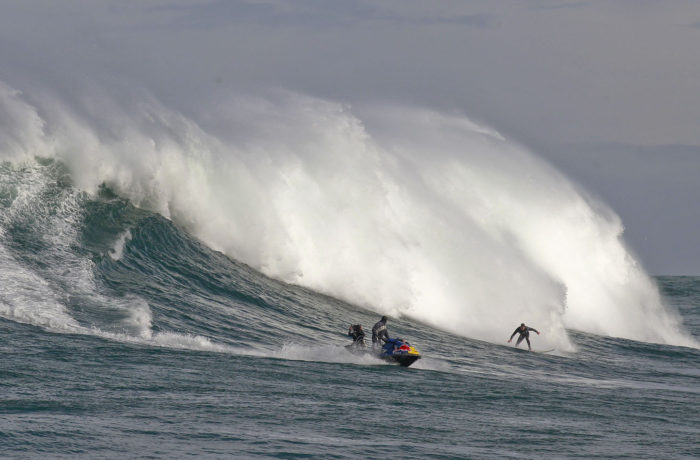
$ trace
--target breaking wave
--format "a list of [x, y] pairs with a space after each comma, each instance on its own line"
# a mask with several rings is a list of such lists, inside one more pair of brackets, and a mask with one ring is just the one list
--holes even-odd
[[[665, 305], [656, 286], [624, 244], [620, 218], [530, 151], [461, 115], [409, 107], [379, 106], [350, 107], [334, 102], [282, 91], [257, 97], [230, 95], [195, 120], [168, 109], [151, 97], [131, 94], [122, 97], [96, 92], [86, 93], [81, 102], [69, 103], [40, 91], [23, 93], [0, 82], [0, 157], [3, 161], [2, 235], [46, 205], [46, 184], [39, 180], [49, 158], [68, 186], [55, 192], [50, 213], [25, 226], [50, 248], [36, 254], [53, 259], [64, 275], [52, 277], [54, 283], [70, 283], [86, 296], [96, 296], [89, 259], [73, 254], [79, 204], [107, 189], [140, 208], [169, 218], [208, 246], [275, 279], [305, 287], [381, 313], [410, 318], [468, 337], [501, 343], [513, 325], [524, 321], [542, 331], [542, 340], [562, 349], [573, 349], [565, 328], [650, 342], [698, 346], [684, 330], [677, 313]], [[2, 302], [3, 316], [32, 318], [31, 323], [76, 328], [77, 322], [44, 279], [19, 268], [6, 240], [0, 251], [13, 298]], [[151, 339], [148, 304], [128, 297], [117, 310], [126, 318], [119, 324], [136, 336]], [[108, 254], [117, 264], [133, 235], [128, 227], [115, 232]], [[25, 297], [32, 297], [31, 313], [26, 310]]]

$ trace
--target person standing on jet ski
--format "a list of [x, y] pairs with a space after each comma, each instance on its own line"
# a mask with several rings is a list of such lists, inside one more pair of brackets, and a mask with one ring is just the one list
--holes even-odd
[[349, 347], [365, 347], [365, 341], [364, 343], [365, 334], [360, 323], [355, 325], [351, 325], [348, 331], [348, 335], [353, 338], [353, 344], [349, 345]]
[[531, 346], [529, 338], [529, 332], [532, 331], [536, 332], [539, 336], [540, 333], [535, 329], [527, 326], [522, 322], [521, 325], [515, 329], [515, 330], [508, 341], [509, 344], [512, 340], [512, 339], [515, 334], [520, 334], [520, 335], [516, 342], [516, 347], [521, 343], [524, 338], [527, 342], [529, 350], [531, 352]]
[[382, 318], [373, 326], [372, 331], [372, 339], [373, 347], [381, 346], [382, 342], [386, 342], [389, 338], [387, 329], [386, 324], [388, 318], [386, 316], [382, 316]]

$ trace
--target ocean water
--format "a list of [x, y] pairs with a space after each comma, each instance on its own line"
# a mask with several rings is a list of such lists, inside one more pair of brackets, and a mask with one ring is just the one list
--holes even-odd
[[[614, 458], [700, 458], [700, 350], [691, 344], [700, 336], [700, 277], [663, 277], [650, 280], [669, 315], [682, 318], [683, 344], [625, 338], [566, 327], [566, 341], [548, 341], [549, 330], [519, 312], [501, 324], [500, 336], [485, 341], [439, 327], [441, 323], [421, 320], [426, 315], [396, 314], [388, 322], [389, 334], [406, 338], [423, 353], [423, 358], [408, 369], [345, 352], [347, 325], [360, 322], [368, 330], [381, 314], [371, 305], [348, 302], [310, 288], [278, 280], [207, 245], [176, 222], [133, 202], [105, 184], [92, 194], [76, 186], [73, 172], [60, 160], [4, 161], [0, 167], [0, 455], [4, 458], [436, 458]], [[506, 343], [511, 332], [523, 320], [543, 331], [531, 338], [535, 351], [557, 347], [550, 353], [530, 353]], [[664, 330], [661, 318], [640, 307], [639, 312], [652, 329]], [[467, 310], [457, 323], [490, 321], [484, 312]], [[636, 316], [621, 319], [636, 324]]]

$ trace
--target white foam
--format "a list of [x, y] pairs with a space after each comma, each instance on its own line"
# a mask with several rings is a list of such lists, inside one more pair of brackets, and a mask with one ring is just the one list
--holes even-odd
[[82, 117], [56, 101], [46, 101], [40, 113], [7, 88], [0, 98], [1, 116], [25, 134], [13, 136], [6, 158], [17, 159], [17, 152], [42, 151], [68, 164], [78, 187], [93, 192], [104, 182], [136, 204], [176, 220], [208, 245], [284, 281], [296, 283], [392, 315], [407, 315], [462, 335], [502, 343], [517, 324], [524, 321], [540, 330], [542, 342], [562, 350], [572, 349], [564, 327], [639, 340], [694, 346], [698, 343], [683, 330], [678, 315], [665, 306], [654, 283], [624, 245], [622, 223], [614, 213], [579, 190], [562, 175], [529, 152], [496, 133], [461, 116], [413, 108], [368, 107], [353, 111], [339, 104], [285, 92], [264, 98], [238, 97], [209, 108], [206, 129], [146, 98], [135, 103], [90, 93]]
[[213, 342], [207, 337], [187, 333], [165, 332], [153, 333], [151, 327], [152, 316], [148, 305], [142, 300], [136, 297], [127, 297], [121, 301], [113, 298], [102, 298], [105, 310], [118, 309], [128, 316], [117, 325], [122, 328], [122, 332], [114, 332], [95, 326], [80, 325], [70, 314], [64, 305], [61, 293], [44, 280], [15, 261], [4, 247], [0, 246], [0, 277], [2, 284], [0, 291], [0, 316], [18, 322], [37, 326], [51, 332], [90, 335], [121, 342], [168, 348], [240, 354], [249, 354], [246, 350]]
[[4, 247], [0, 246], [0, 304], [0, 315], [11, 320], [42, 327], [53, 330], [60, 330], [66, 332], [74, 332], [79, 329], [79, 325], [67, 312], [60, 298], [48, 284], [45, 280], [23, 267]]
[[109, 254], [110, 258], [116, 261], [120, 260], [123, 256], [124, 248], [126, 244], [132, 237], [131, 233], [129, 229], [121, 233], [117, 238], [108, 254]]
[[387, 362], [369, 354], [355, 354], [348, 351], [345, 347], [331, 344], [314, 346], [291, 343], [285, 343], [280, 350], [272, 350], [268, 356], [290, 360], [319, 362], [340, 363], [348, 363], [366, 365], [380, 365], [387, 364]]

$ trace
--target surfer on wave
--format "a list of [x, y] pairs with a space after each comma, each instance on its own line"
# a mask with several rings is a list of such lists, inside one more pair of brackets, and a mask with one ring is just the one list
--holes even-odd
[[520, 335], [516, 342], [516, 346], [517, 348], [524, 338], [527, 342], [529, 351], [532, 351], [530, 342], [529, 337], [529, 332], [532, 331], [536, 332], [539, 336], [540, 333], [534, 328], [526, 326], [525, 323], [521, 323], [521, 325], [517, 327], [507, 342], [510, 343], [513, 337], [517, 334], [521, 334]]

